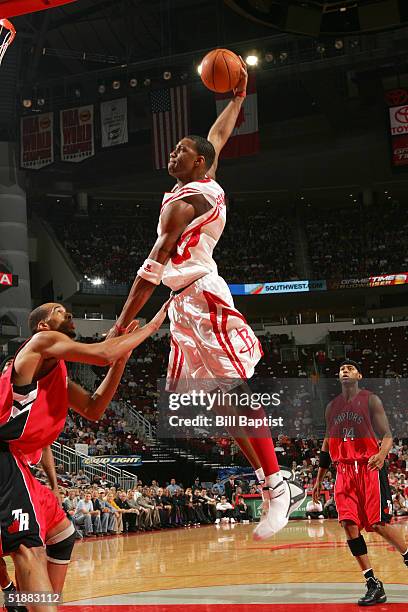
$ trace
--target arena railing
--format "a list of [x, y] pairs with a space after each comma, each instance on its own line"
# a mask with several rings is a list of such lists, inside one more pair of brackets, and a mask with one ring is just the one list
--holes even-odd
[[122, 489], [129, 489], [135, 486], [137, 479], [136, 475], [124, 470], [111, 466], [97, 466], [84, 464], [83, 460], [88, 458], [86, 454], [79, 453], [67, 446], [54, 442], [51, 448], [53, 452], [56, 464], [62, 464], [64, 468], [70, 474], [77, 474], [79, 470], [83, 470], [84, 474], [92, 480], [94, 476], [105, 476], [110, 484], [118, 483]]

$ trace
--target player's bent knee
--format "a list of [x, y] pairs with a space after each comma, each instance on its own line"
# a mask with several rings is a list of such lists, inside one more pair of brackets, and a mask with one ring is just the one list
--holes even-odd
[[359, 537], [352, 539], [347, 540], [347, 543], [353, 556], [358, 557], [366, 555], [368, 551], [367, 550], [367, 546], [363, 536], [360, 533]]
[[47, 560], [51, 563], [62, 565], [67, 565], [70, 561], [75, 541], [75, 529], [72, 522], [68, 527], [46, 541], [46, 546]]

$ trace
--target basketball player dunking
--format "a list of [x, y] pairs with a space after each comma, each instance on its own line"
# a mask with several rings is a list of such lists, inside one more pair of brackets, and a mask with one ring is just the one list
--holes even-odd
[[[47, 560], [43, 546], [46, 542], [48, 556], [56, 562], [69, 560], [73, 544], [72, 530], [63, 539], [54, 537], [61, 524], [57, 525], [53, 534], [50, 518], [43, 502], [44, 488], [34, 477], [29, 468], [28, 457], [32, 457], [57, 439], [65, 424], [68, 406], [89, 420], [98, 420], [103, 414], [115, 393], [131, 351], [160, 327], [166, 315], [167, 304], [143, 329], [137, 329], [137, 322], [132, 322], [122, 337], [88, 345], [74, 341], [75, 333], [72, 317], [61, 304], [50, 303], [40, 306], [30, 314], [29, 326], [33, 335], [17, 352], [12, 364], [0, 378], [0, 488], [2, 493], [0, 503], [0, 556], [10, 555], [13, 559], [19, 588], [25, 592], [53, 593], [53, 585], [47, 570]], [[81, 387], [68, 379], [64, 360], [95, 365], [110, 365], [109, 372], [96, 391], [91, 395]], [[37, 612], [56, 612], [56, 605], [34, 605]], [[56, 501], [50, 500], [51, 507]]]
[[[191, 391], [195, 381], [235, 379], [237, 387], [252, 376], [256, 365], [262, 355], [260, 343], [240, 312], [236, 311], [227, 283], [217, 274], [217, 266], [213, 258], [213, 251], [221, 236], [226, 222], [226, 211], [224, 191], [214, 179], [220, 153], [232, 133], [246, 94], [247, 74], [245, 65], [242, 60], [241, 78], [231, 100], [209, 131], [208, 139], [193, 134], [180, 140], [170, 155], [167, 172], [176, 179], [176, 186], [164, 195], [158, 226], [158, 237], [148, 257], [140, 268], [116, 326], [109, 332], [108, 337], [114, 336], [130, 323], [151, 296], [156, 286], [162, 282], [172, 290], [174, 298], [169, 307], [169, 316], [171, 324], [171, 345], [167, 381], [168, 390], [175, 391]], [[254, 533], [255, 539], [264, 539], [279, 531], [287, 524], [290, 512], [301, 503], [292, 504], [290, 486], [281, 476], [269, 428], [265, 426], [254, 434], [252, 430], [243, 430], [239, 437], [235, 436], [237, 443], [253, 467], [259, 480], [264, 482], [265, 511]], [[237, 406], [230, 406], [228, 410], [235, 411]]]
[[358, 388], [362, 377], [360, 366], [352, 360], [347, 360], [340, 365], [339, 377], [343, 392], [329, 403], [326, 410], [326, 423], [327, 431], [320, 455], [318, 475], [313, 491], [313, 498], [316, 502], [320, 498], [321, 483], [331, 461], [336, 465], [337, 473], [335, 487], [335, 499], [339, 521], [344, 528], [351, 553], [356, 559], [366, 580], [367, 592], [357, 603], [362, 606], [369, 606], [386, 602], [386, 597], [382, 582], [375, 577], [367, 552], [367, 546], [361, 531], [376, 532], [401, 553], [403, 562], [408, 566], [408, 548], [401, 530], [396, 526], [390, 524], [393, 510], [392, 501], [385, 460], [392, 446], [392, 437], [382, 403], [379, 397], [367, 390]]

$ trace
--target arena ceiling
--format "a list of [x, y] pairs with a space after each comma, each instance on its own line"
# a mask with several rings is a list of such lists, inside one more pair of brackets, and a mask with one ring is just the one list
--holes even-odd
[[376, 18], [383, 27], [394, 27], [408, 18], [407, 0], [170, 0], [78, 0], [57, 8], [16, 18], [15, 23], [23, 43], [22, 80], [33, 81], [97, 70], [110, 65], [129, 64], [183, 54], [214, 47], [232, 45], [237, 42], [262, 38], [284, 30], [317, 37], [322, 33], [353, 32], [369, 28], [370, 22], [374, 29]]

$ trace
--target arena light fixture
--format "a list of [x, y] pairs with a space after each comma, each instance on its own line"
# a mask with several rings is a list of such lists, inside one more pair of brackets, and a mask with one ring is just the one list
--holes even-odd
[[135, 77], [131, 77], [133, 78], [130, 78], [129, 83], [130, 87], [133, 88], [137, 87], [138, 81]]
[[145, 78], [143, 83], [146, 87], [151, 85], [151, 79], [149, 78]]
[[43, 107], [45, 104], [45, 99], [41, 97], [37, 99], [37, 104], [39, 107]]
[[281, 52], [279, 58], [281, 62], [282, 60], [282, 62], [287, 60], [288, 58], [288, 53], [286, 52]]
[[103, 279], [102, 279], [98, 277], [98, 278], [91, 279], [91, 284], [95, 286], [99, 286], [103, 284]]
[[268, 63], [270, 63], [274, 61], [274, 57], [273, 53], [269, 52], [267, 52], [264, 57], [265, 61]]
[[32, 100], [28, 98], [24, 99], [23, 99], [22, 103], [24, 108], [28, 108], [27, 109], [32, 107]]
[[246, 57], [245, 62], [246, 62], [248, 66], [257, 66], [259, 61], [259, 60], [258, 56], [254, 54], [251, 54]]
[[170, 80], [172, 77], [172, 73], [169, 71], [165, 71], [163, 74], [163, 79], [166, 80]]
[[337, 39], [334, 44], [335, 49], [338, 50], [342, 50], [344, 48], [344, 44], [343, 40], [339, 39]]
[[104, 83], [100, 83], [102, 84], [99, 84], [98, 89], [98, 93], [102, 95], [106, 92], [106, 85]]
[[202, 64], [200, 63], [197, 67], [197, 72], [201, 77], [202, 69]]
[[78, 87], [74, 89], [74, 93], [75, 97], [80, 98], [81, 96], [81, 92], [80, 87], [79, 89]]
[[114, 80], [112, 83], [112, 88], [115, 90], [119, 90], [121, 86], [121, 82], [118, 80]]

